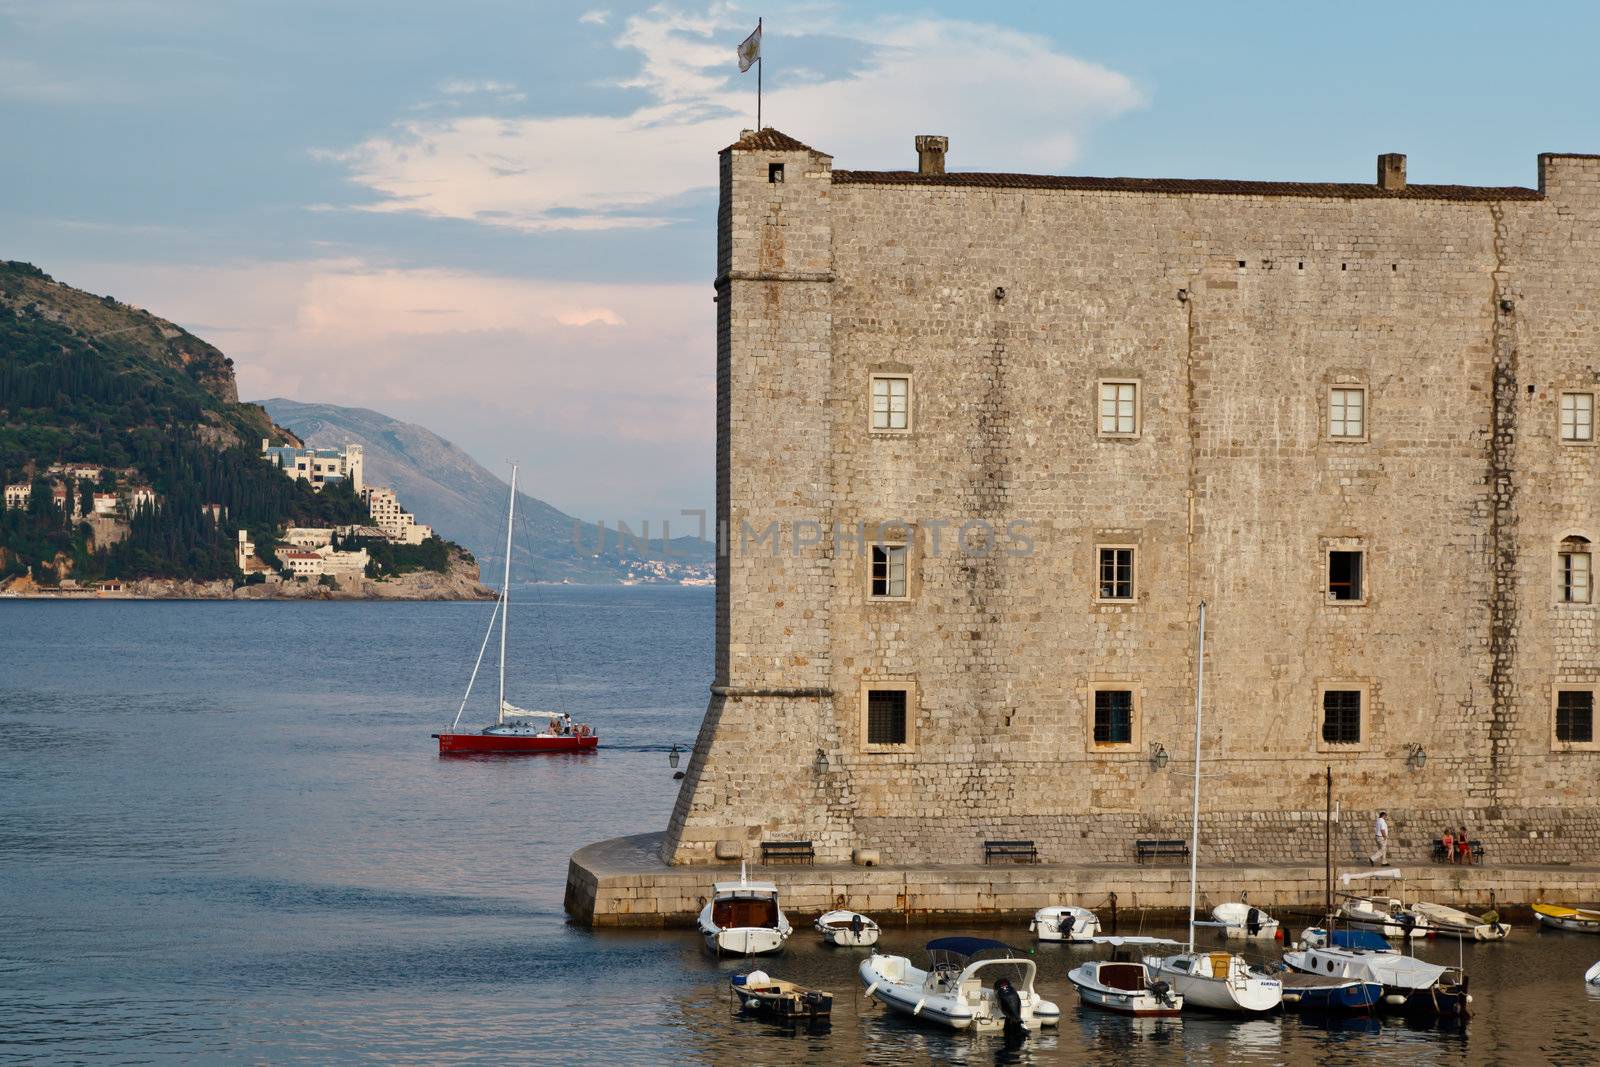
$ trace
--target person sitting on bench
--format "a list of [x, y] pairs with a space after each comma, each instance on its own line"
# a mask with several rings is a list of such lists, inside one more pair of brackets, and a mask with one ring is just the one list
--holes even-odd
[[1453, 864], [1455, 861], [1454, 846], [1455, 840], [1451, 830], [1447, 827], [1444, 831], [1440, 839], [1440, 843], [1442, 847], [1445, 861]]
[[1461, 826], [1457, 832], [1455, 839], [1455, 852], [1458, 862], [1468, 865], [1472, 864], [1472, 846], [1467, 836], [1465, 828]]

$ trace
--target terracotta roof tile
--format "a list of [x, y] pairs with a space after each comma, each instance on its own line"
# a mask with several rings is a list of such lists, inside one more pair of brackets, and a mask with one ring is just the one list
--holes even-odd
[[930, 174], [908, 171], [833, 170], [832, 177], [835, 184], [911, 185], [1054, 190], [1250, 196], [1289, 196], [1355, 199], [1431, 199], [1465, 201], [1541, 200], [1540, 192], [1532, 188], [1410, 184], [1403, 190], [1387, 190], [1373, 184], [1102, 177], [1086, 177], [974, 172]]
[[768, 127], [760, 130], [747, 132], [736, 142], [724, 149], [753, 150], [800, 151], [817, 152], [813, 148], [773, 128]]

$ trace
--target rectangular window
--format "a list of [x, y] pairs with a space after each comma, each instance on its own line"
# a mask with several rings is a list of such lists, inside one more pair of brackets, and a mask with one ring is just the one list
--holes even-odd
[[784, 163], [769, 163], [769, 183], [781, 183], [785, 181]]
[[1340, 387], [1331, 389], [1330, 400], [1330, 436], [1336, 438], [1365, 438], [1364, 410], [1366, 389], [1355, 387]]
[[1564, 442], [1593, 442], [1594, 394], [1586, 392], [1561, 393], [1560, 400], [1560, 436]]
[[1323, 693], [1323, 714], [1322, 737], [1325, 744], [1359, 744], [1361, 739], [1361, 703], [1362, 693], [1358, 690], [1328, 690]]
[[1134, 596], [1134, 549], [1130, 547], [1116, 548], [1101, 547], [1099, 551], [1099, 600], [1132, 600]]
[[1098, 423], [1100, 436], [1137, 436], [1138, 429], [1137, 383], [1124, 381], [1104, 381], [1099, 383], [1099, 408]]
[[1329, 551], [1328, 556], [1328, 597], [1336, 601], [1360, 601], [1363, 596], [1363, 553], [1359, 551]]
[[903, 690], [869, 690], [867, 696], [867, 744], [872, 745], [894, 745], [905, 744], [907, 740], [907, 692]]
[[909, 429], [909, 391], [910, 379], [905, 377], [877, 376], [871, 380], [872, 406], [871, 427], [875, 430], [903, 431]]
[[1572, 743], [1593, 743], [1593, 706], [1594, 698], [1592, 690], [1563, 690], [1558, 693], [1556, 713], [1555, 733], [1557, 741]]
[[1133, 694], [1128, 690], [1097, 690], [1094, 695], [1094, 744], [1099, 745], [1132, 744]]
[[1588, 604], [1591, 600], [1591, 557], [1586, 544], [1581, 546], [1570, 540], [1565, 542], [1559, 555], [1560, 571], [1560, 586], [1559, 590], [1561, 602], [1573, 604]]
[[907, 570], [908, 548], [902, 544], [873, 544], [871, 548], [871, 596], [875, 598], [897, 599], [907, 597]]

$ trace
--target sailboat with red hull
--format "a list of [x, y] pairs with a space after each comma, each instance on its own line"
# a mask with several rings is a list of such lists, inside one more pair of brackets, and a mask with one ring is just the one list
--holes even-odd
[[[495, 613], [491, 620], [460, 706], [450, 729], [432, 736], [438, 740], [440, 755], [493, 754], [515, 755], [593, 751], [598, 745], [598, 737], [589, 725], [574, 723], [569, 715], [554, 711], [532, 710], [517, 707], [506, 700], [505, 666], [509, 597], [509, 574], [512, 532], [514, 518], [517, 468], [513, 464], [511, 479], [511, 502], [508, 511], [505, 573]], [[460, 731], [459, 725], [497, 623], [500, 631], [499, 654], [499, 697], [496, 723], [476, 731]]]

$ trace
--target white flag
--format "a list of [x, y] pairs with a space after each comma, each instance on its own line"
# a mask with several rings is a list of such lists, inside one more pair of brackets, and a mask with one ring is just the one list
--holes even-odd
[[745, 73], [760, 57], [762, 30], [761, 24], [758, 20], [758, 26], [738, 47], [737, 53], [740, 73]]

